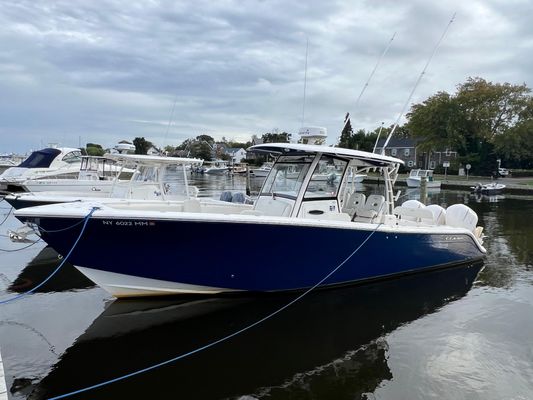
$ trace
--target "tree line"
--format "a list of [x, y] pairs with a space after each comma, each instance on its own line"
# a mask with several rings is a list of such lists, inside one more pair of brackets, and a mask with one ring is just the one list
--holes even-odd
[[[431, 151], [449, 149], [458, 152], [457, 164], [461, 165], [472, 164], [472, 173], [491, 174], [496, 169], [498, 159], [508, 168], [521, 169], [533, 169], [533, 99], [530, 89], [524, 84], [518, 85], [494, 83], [476, 77], [469, 78], [463, 83], [458, 85], [455, 93], [439, 92], [418, 104], [414, 104], [406, 116], [407, 122], [395, 131], [394, 136], [417, 138], [419, 151]], [[339, 146], [372, 151], [370, 144], [375, 142], [379, 128], [370, 132], [360, 130], [354, 133], [349, 122], [341, 134]], [[383, 130], [382, 137], [386, 137], [392, 126]]]

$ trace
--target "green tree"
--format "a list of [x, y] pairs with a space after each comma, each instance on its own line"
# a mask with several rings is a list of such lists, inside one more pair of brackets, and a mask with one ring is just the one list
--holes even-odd
[[290, 134], [286, 132], [278, 133], [279, 132], [275, 132], [271, 133], [266, 133], [262, 135], [263, 143], [286, 143], [290, 142]]
[[137, 137], [133, 140], [133, 144], [135, 147], [135, 154], [147, 154], [147, 152], [153, 144], [149, 141], [148, 141], [143, 137]]
[[208, 143], [212, 146], [215, 142], [214, 138], [208, 135], [203, 134], [196, 137], [196, 140], [202, 142], [200, 141], [204, 141]]
[[352, 148], [352, 140], [353, 130], [349, 116], [349, 114], [346, 114], [344, 121], [344, 125], [337, 146], [343, 148]]
[[451, 148], [458, 152], [460, 162], [472, 164], [474, 173], [493, 173], [496, 167], [496, 158], [505, 158], [514, 153], [520, 153], [520, 149], [511, 149], [522, 141], [517, 139], [522, 136], [524, 131], [529, 125], [523, 123], [533, 118], [533, 102], [529, 94], [530, 90], [526, 85], [496, 84], [480, 78], [469, 78], [465, 83], [458, 85], [456, 95], [451, 95], [445, 92], [440, 92], [432, 96], [420, 104], [414, 104], [407, 115], [408, 121], [407, 127], [413, 137], [420, 138], [420, 149], [425, 150]]
[[409, 121], [406, 127], [413, 137], [422, 139], [419, 146], [420, 150], [427, 151], [436, 149], [455, 148], [460, 154], [464, 154], [468, 151], [466, 141], [469, 133], [467, 120], [465, 115], [460, 108], [458, 101], [452, 96], [446, 92], [439, 92], [419, 104], [413, 105], [410, 112], [406, 115]]
[[528, 95], [530, 90], [525, 84], [521, 85], [512, 85], [508, 83], [501, 84], [488, 82], [481, 78], [470, 78], [463, 84], [459, 85], [456, 97], [460, 108], [465, 115], [466, 120], [470, 122], [470, 127], [474, 132], [474, 136], [492, 142], [496, 135], [505, 133], [510, 127], [514, 126], [520, 116], [526, 112], [530, 99]]
[[87, 155], [92, 156], [102, 156], [106, 153], [105, 152], [101, 145], [92, 143], [87, 143], [86, 146], [86, 151]]
[[531, 140], [533, 135], [533, 119], [528, 119], [518, 123], [507, 131], [504, 135], [499, 135], [495, 140], [495, 149], [497, 154], [501, 155], [501, 158], [505, 160], [504, 166], [508, 167], [529, 169], [533, 169], [533, 141]]

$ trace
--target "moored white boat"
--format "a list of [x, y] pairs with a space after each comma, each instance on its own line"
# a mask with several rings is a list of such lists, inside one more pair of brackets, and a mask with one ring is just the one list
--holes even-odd
[[498, 194], [502, 192], [506, 187], [506, 185], [495, 182], [494, 182], [486, 184], [478, 183], [477, 182], [476, 186], [471, 187], [474, 193], [478, 193], [490, 195], [493, 194]]
[[205, 161], [203, 167], [204, 167], [203, 172], [208, 174], [221, 175], [225, 174], [229, 172], [229, 167], [227, 161], [221, 160], [216, 160], [212, 161]]
[[134, 170], [130, 169], [123, 169], [124, 166], [118, 165], [115, 160], [110, 157], [90, 156], [82, 156], [81, 161], [78, 178], [76, 179], [30, 179], [23, 182], [19, 185], [26, 191], [31, 192], [63, 192], [67, 191], [74, 192], [96, 192], [100, 195], [106, 195], [110, 193], [116, 179], [130, 177]]
[[[15, 208], [21, 208], [47, 204], [88, 200], [109, 202], [120, 199], [137, 200], [154, 200], [175, 201], [184, 200], [196, 197], [198, 193], [198, 188], [189, 185], [186, 172], [188, 166], [201, 166], [203, 160], [197, 159], [126, 154], [106, 154], [105, 158], [113, 161], [123, 166], [119, 172], [126, 170], [130, 176], [129, 180], [114, 179], [110, 181], [90, 180], [77, 182], [69, 188], [64, 186], [64, 190], [16, 193], [6, 196], [5, 200]], [[85, 188], [90, 190], [80, 190], [80, 185]], [[89, 186], [83, 184], [88, 182]]]
[[[386, 278], [471, 262], [483, 258], [486, 252], [482, 244], [481, 227], [477, 227], [477, 215], [464, 204], [452, 205], [445, 210], [437, 205], [425, 207], [419, 203], [396, 207], [393, 187], [401, 160], [383, 155], [354, 150], [313, 145], [279, 143], [254, 146], [248, 150], [278, 155], [252, 210], [236, 207], [232, 210], [193, 199], [185, 201], [179, 206], [165, 203], [133, 204], [71, 203], [28, 208], [14, 212], [16, 217], [37, 227], [43, 239], [63, 255], [69, 252], [82, 227], [81, 221], [92, 212], [81, 239], [72, 251], [70, 260], [82, 273], [116, 297], [163, 295], [180, 293], [267, 292], [307, 289], [316, 285], [329, 286]], [[367, 196], [352, 190], [346, 181], [348, 167], [355, 167], [359, 173], [376, 169], [381, 171], [384, 178], [384, 194]], [[240, 257], [251, 262], [243, 263], [221, 256], [237, 236], [253, 238], [256, 243], [265, 243], [264, 254], [258, 254], [257, 246], [243, 246]], [[321, 182], [313, 179], [314, 175], [331, 166], [343, 173], [337, 182]], [[206, 243], [211, 244], [205, 251], [198, 249]], [[287, 176], [296, 170], [300, 171], [297, 177]], [[124, 253], [124, 247], [134, 250]]]
[[425, 178], [426, 182], [426, 188], [440, 188], [442, 182], [438, 181], [435, 181], [433, 177], [433, 170], [412, 169], [409, 175], [406, 179], [407, 187], [420, 187], [422, 178]]
[[273, 164], [270, 162], [266, 162], [261, 165], [261, 167], [257, 168], [250, 169], [250, 176], [255, 177], [265, 177], [270, 173]]
[[78, 178], [82, 155], [80, 150], [76, 148], [64, 148], [47, 148], [32, 152], [29, 157], [18, 166], [9, 168], [0, 175], [0, 185], [5, 189], [12, 191], [22, 190], [21, 183], [28, 179], [51, 178]]

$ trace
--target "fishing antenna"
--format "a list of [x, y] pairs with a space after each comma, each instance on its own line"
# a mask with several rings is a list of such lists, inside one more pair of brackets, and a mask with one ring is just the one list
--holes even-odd
[[306, 94], [307, 74], [308, 54], [309, 40], [307, 37], [306, 46], [305, 69], [304, 76], [304, 81], [303, 98], [302, 115], [301, 124], [302, 128], [304, 126], [305, 116], [305, 112]]
[[399, 122], [407, 107], [415, 91], [427, 69], [437, 50], [445, 36], [450, 26], [454, 21], [456, 14], [455, 12], [447, 25], [442, 35], [434, 48], [432, 53], [425, 65], [425, 66], [418, 78], [408, 98], [403, 107], [401, 112], [398, 116], [396, 121], [383, 146], [382, 150], [382, 154], [385, 155], [385, 149], [389, 142], [393, 134], [398, 126]]
[[[388, 51], [395, 37], [396, 33], [395, 31], [393, 35], [394, 36], [392, 36], [383, 52], [381, 54], [372, 71], [362, 89], [359, 95], [356, 100], [355, 104], [354, 109], [357, 109], [360, 100], [366, 89], [369, 85], [370, 81], [375, 73], [383, 58]], [[349, 120], [350, 120], [349, 116], [349, 114], [345, 121], [344, 125], [341, 131], [341, 135], [347, 125]], [[337, 143], [338, 141], [339, 143], [340, 137], [339, 136]]]
[[177, 95], [176, 95], [174, 100], [173, 105], [171, 112], [171, 114], [169, 118], [169, 123], [168, 121], [167, 127], [164, 138], [164, 142], [166, 142], [167, 136], [169, 132], [170, 126], [173, 120], [173, 117], [177, 100]]
[[381, 124], [380, 131], [379, 129], [378, 135], [376, 139], [372, 153], [375, 153], [377, 145], [378, 142], [384, 125], [384, 122], [382, 122]]

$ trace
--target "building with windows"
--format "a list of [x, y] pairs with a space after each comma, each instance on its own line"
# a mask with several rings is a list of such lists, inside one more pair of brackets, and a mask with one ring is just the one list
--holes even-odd
[[[450, 149], [442, 149], [427, 151], [420, 150], [418, 144], [422, 142], [422, 139], [404, 138], [396, 138], [392, 137], [385, 151], [385, 155], [391, 156], [403, 160], [407, 169], [417, 168], [426, 169], [434, 169], [442, 165], [446, 161], [451, 163], [457, 159], [457, 152]], [[376, 149], [376, 152], [381, 153], [386, 139], [379, 139]]]
[[242, 160], [246, 158], [247, 154], [247, 152], [242, 148], [226, 148], [226, 154], [230, 156], [230, 161], [232, 164], [241, 163]]

